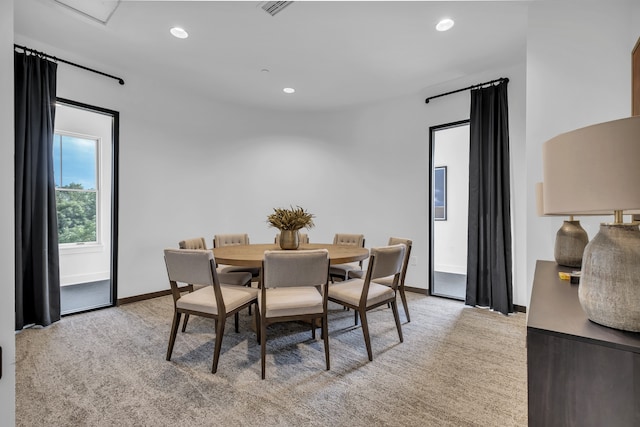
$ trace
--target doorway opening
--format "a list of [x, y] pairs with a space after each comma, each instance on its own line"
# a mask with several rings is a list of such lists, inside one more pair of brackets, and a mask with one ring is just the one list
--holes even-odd
[[430, 161], [431, 183], [429, 187], [430, 215], [430, 269], [431, 279], [429, 289], [431, 295], [464, 300], [466, 293], [469, 180], [469, 119], [437, 126], [430, 127]]
[[53, 153], [58, 225], [59, 249], [61, 314], [65, 315], [114, 306], [117, 299], [117, 241], [118, 139], [119, 117], [118, 112], [57, 97], [56, 104]]

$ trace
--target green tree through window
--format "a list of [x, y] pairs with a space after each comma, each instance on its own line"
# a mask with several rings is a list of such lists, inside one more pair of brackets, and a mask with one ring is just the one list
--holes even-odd
[[59, 134], [55, 134], [53, 153], [56, 188], [56, 198], [59, 240], [59, 244], [97, 242], [97, 155], [98, 141]]

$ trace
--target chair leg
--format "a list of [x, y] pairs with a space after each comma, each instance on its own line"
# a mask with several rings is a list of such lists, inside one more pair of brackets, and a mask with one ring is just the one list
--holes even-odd
[[234, 316], [235, 330], [236, 333], [239, 333], [239, 314], [237, 311]]
[[260, 314], [259, 312], [257, 302], [254, 311], [254, 319], [255, 323], [257, 343], [260, 343], [261, 331], [261, 325]]
[[174, 314], [170, 335], [170, 338], [169, 342], [166, 356], [166, 360], [170, 360], [175, 342], [176, 337], [178, 328], [180, 322], [181, 314], [180, 312], [175, 311]]
[[400, 294], [403, 305], [408, 324], [410, 321], [410, 317], [408, 307], [408, 305], [405, 293], [404, 288], [401, 288], [400, 290]]
[[266, 324], [267, 323], [262, 320], [261, 321], [260, 331], [261, 353], [261, 371], [262, 379], [265, 379], [266, 352]]
[[186, 329], [187, 323], [189, 318], [189, 314], [185, 313], [184, 318], [182, 329], [183, 334], [184, 333]]
[[369, 361], [373, 361], [373, 353], [371, 350], [371, 339], [369, 336], [369, 325], [367, 322], [367, 313], [365, 309], [360, 312], [360, 317], [362, 320], [362, 333], [364, 336], [364, 343], [367, 347], [367, 354], [369, 357]]
[[212, 372], [214, 375], [217, 371], [218, 363], [221, 350], [221, 345], [224, 333], [225, 325], [225, 319], [219, 319], [221, 320], [216, 319], [216, 334], [214, 352], [212, 368]]
[[311, 319], [311, 325], [312, 339], [315, 340], [316, 338], [316, 318], [312, 318], [314, 319]]
[[398, 312], [397, 304], [395, 300], [394, 299], [391, 303], [392, 309], [396, 324], [399, 336], [400, 342], [403, 342], [403, 337], [401, 327], [401, 325]]
[[328, 317], [326, 312], [322, 318], [322, 332], [321, 332], [324, 342], [325, 353], [326, 365], [326, 369], [330, 371], [330, 355], [329, 351], [328, 330]]
[[356, 310], [354, 310], [354, 324], [357, 326], [359, 322], [358, 321], [358, 311]]

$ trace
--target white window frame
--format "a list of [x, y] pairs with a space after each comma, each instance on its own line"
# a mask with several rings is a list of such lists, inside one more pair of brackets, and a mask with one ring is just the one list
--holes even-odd
[[[102, 138], [97, 136], [78, 133], [55, 129], [54, 136], [58, 135], [90, 140], [96, 142], [96, 203], [96, 242], [59, 243], [59, 250], [70, 254], [75, 253], [100, 252], [104, 250], [104, 246], [102, 240], [102, 223], [103, 221], [101, 213], [101, 194], [102, 182], [101, 165], [102, 157], [101, 153], [102, 145]], [[55, 190], [58, 191], [58, 186]]]

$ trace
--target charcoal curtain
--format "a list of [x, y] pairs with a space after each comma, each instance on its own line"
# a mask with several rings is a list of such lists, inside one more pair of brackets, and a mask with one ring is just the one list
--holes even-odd
[[507, 80], [496, 85], [472, 90], [471, 95], [470, 128], [469, 202], [467, 282], [465, 303], [469, 305], [487, 307], [506, 314], [513, 312], [512, 265], [510, 206], [510, 184]]
[[46, 326], [60, 319], [60, 293], [57, 222], [52, 151], [55, 112], [57, 64], [35, 55], [14, 52], [15, 98], [15, 260], [16, 264], [15, 287], [16, 330], [20, 330], [25, 326], [31, 324]]

